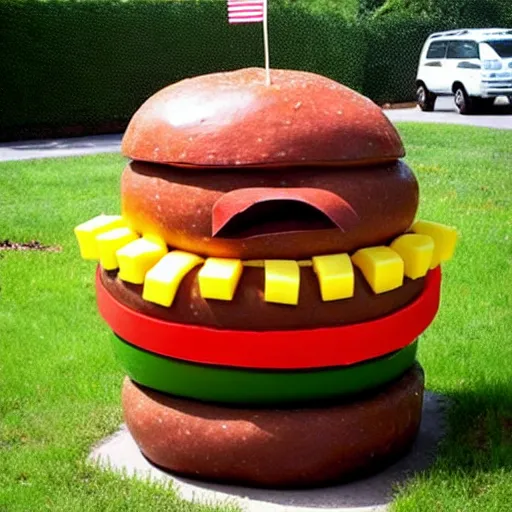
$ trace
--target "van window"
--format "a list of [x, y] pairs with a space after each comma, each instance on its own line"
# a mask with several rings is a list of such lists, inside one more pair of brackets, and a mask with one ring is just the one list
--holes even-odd
[[479, 53], [478, 44], [474, 41], [451, 41], [448, 46], [447, 57], [449, 59], [466, 59], [479, 58]]
[[485, 42], [492, 47], [501, 58], [512, 58], [512, 39], [507, 40], [490, 40]]
[[426, 57], [428, 59], [441, 59], [445, 57], [448, 41], [436, 41], [430, 44]]

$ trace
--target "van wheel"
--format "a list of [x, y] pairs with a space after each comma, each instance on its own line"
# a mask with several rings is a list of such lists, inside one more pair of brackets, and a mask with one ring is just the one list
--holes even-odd
[[455, 96], [454, 99], [455, 104], [460, 114], [465, 115], [471, 114], [473, 111], [473, 103], [471, 99], [467, 94], [463, 86], [457, 85], [454, 91]]
[[429, 91], [425, 85], [421, 84], [417, 88], [416, 93], [417, 103], [421, 110], [424, 111], [430, 112], [434, 110], [435, 103], [437, 96]]

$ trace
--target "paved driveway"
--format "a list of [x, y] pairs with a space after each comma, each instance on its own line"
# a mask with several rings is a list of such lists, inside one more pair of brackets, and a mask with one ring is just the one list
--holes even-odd
[[[111, 152], [119, 152], [122, 134], [108, 135], [49, 140], [28, 141], [5, 143], [0, 143], [0, 161], [15, 160], [21, 160], [37, 158], [73, 156]], [[436, 110], [431, 113], [422, 112], [419, 108], [388, 110], [384, 111], [392, 122], [403, 121], [443, 123], [461, 124], [502, 129], [512, 129], [512, 106], [508, 106], [505, 99], [500, 106], [494, 109], [493, 115], [460, 116], [456, 111], [451, 98], [439, 98], [436, 104]]]
[[111, 134], [107, 135], [67, 138], [69, 139], [53, 139], [0, 143], [0, 161], [56, 157], [75, 156], [102, 153], [115, 152], [119, 152], [122, 134]]
[[458, 113], [453, 102], [453, 97], [442, 97], [437, 99], [434, 112], [422, 112], [419, 108], [415, 108], [391, 110], [385, 110], [386, 114], [392, 122], [406, 121], [419, 122], [448, 123], [502, 129], [512, 129], [512, 106], [507, 103], [506, 99], [499, 98], [496, 103], [492, 111], [492, 115], [479, 115], [463, 116]]

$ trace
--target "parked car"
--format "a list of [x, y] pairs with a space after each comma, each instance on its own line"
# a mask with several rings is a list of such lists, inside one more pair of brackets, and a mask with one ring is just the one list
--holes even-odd
[[443, 95], [454, 95], [455, 104], [460, 114], [468, 114], [490, 108], [497, 96], [507, 96], [512, 105], [512, 29], [464, 29], [435, 33], [430, 35], [424, 45], [421, 54], [416, 81], [417, 103], [423, 111], [433, 111], [437, 97]]

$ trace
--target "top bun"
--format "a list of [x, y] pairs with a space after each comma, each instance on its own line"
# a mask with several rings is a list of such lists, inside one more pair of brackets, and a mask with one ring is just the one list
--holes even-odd
[[271, 70], [271, 86], [265, 86], [265, 71], [257, 67], [230, 72], [211, 74], [184, 80], [164, 88], [147, 100], [135, 114], [129, 124], [123, 139], [122, 148], [124, 155], [134, 160], [167, 164], [198, 166], [237, 166], [266, 165], [275, 166], [319, 163], [343, 165], [362, 165], [396, 160], [404, 155], [404, 149], [397, 132], [378, 106], [365, 97], [330, 79], [311, 73], [287, 70]]

